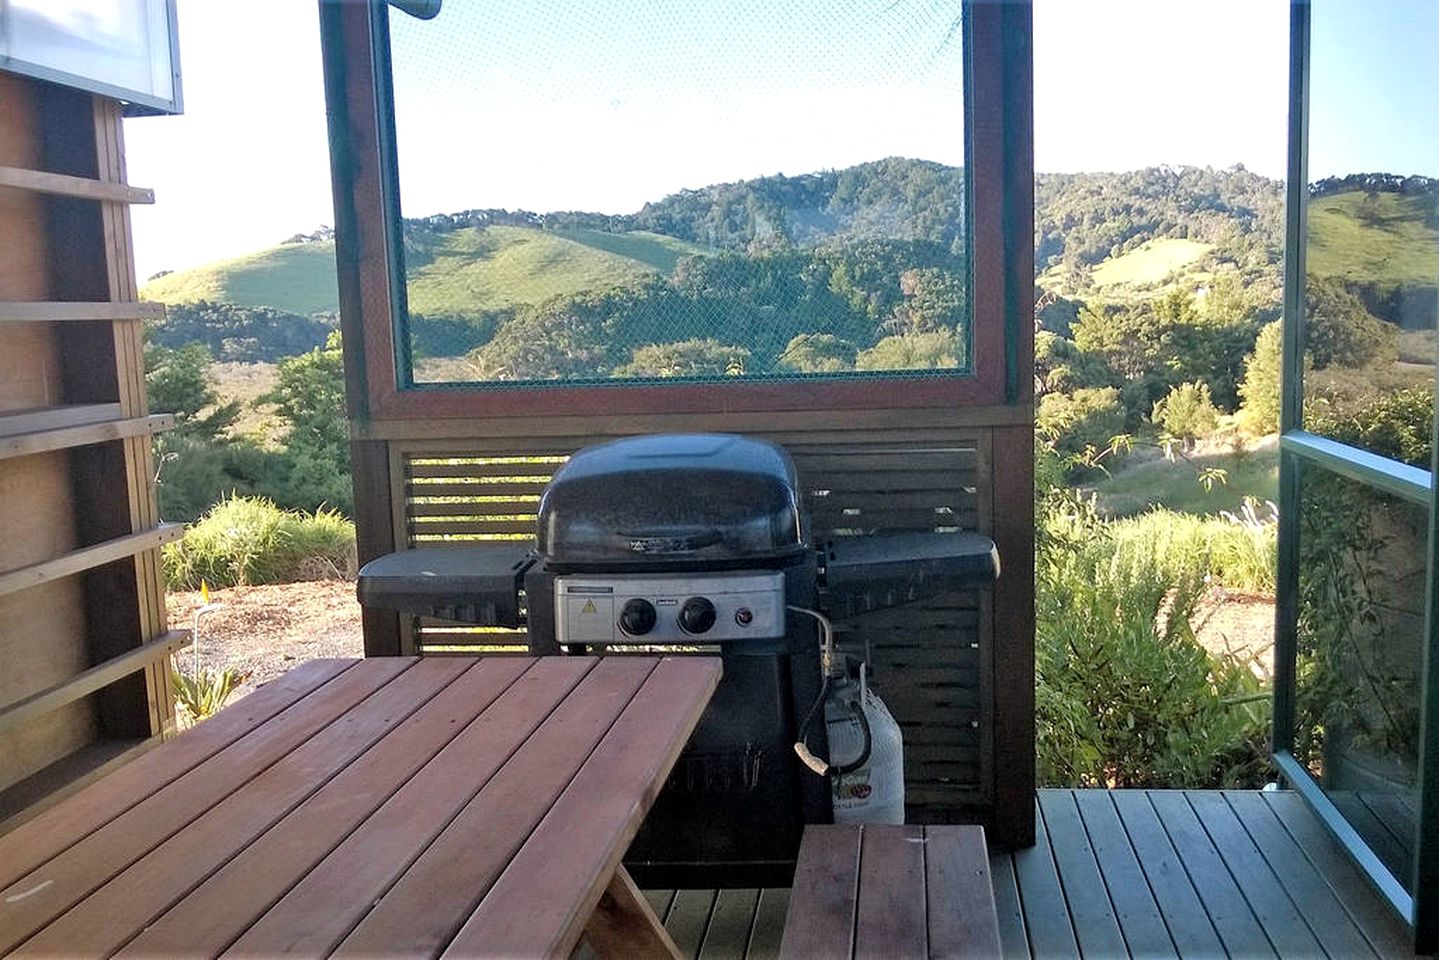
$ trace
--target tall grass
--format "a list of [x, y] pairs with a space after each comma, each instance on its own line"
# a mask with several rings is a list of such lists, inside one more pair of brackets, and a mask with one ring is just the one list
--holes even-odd
[[1203, 516], [1157, 509], [1137, 517], [1114, 521], [1108, 524], [1108, 538], [1115, 555], [1122, 563], [1153, 567], [1176, 581], [1187, 571], [1200, 570], [1208, 580], [1236, 591], [1257, 594], [1273, 594], [1277, 559], [1277, 527], [1270, 507], [1251, 504], [1238, 514]]
[[282, 510], [266, 499], [255, 497], [232, 497], [216, 504], [176, 542], [165, 546], [163, 556], [166, 580], [173, 589], [197, 589], [203, 580], [213, 586], [247, 585], [352, 576], [355, 568], [355, 533], [353, 523], [337, 512], [323, 509], [310, 513]]

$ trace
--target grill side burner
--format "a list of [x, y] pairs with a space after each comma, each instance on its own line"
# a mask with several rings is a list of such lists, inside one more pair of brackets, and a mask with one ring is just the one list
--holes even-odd
[[[523, 620], [533, 654], [618, 653], [631, 650], [717, 653], [724, 661], [724, 677], [680, 763], [631, 848], [627, 863], [640, 882], [663, 886], [768, 885], [788, 883], [804, 824], [831, 819], [829, 783], [804, 769], [793, 752], [798, 724], [821, 690], [819, 641], [814, 620], [793, 607], [840, 614], [881, 609], [961, 586], [987, 582], [999, 572], [993, 542], [977, 534], [922, 532], [849, 537], [821, 544], [807, 543], [798, 479], [790, 456], [776, 444], [734, 435], [698, 434], [636, 437], [580, 450], [556, 472], [540, 500], [536, 550], [512, 543], [416, 549], [377, 559], [361, 570], [359, 596], [370, 606], [499, 626]], [[822, 731], [811, 731], [809, 746], [823, 753]]]

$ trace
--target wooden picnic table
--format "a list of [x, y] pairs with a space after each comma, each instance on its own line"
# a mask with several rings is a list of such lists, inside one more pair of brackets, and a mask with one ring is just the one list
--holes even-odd
[[674, 947], [619, 861], [698, 721], [721, 674], [718, 658], [617, 656], [326, 660], [309, 662], [0, 837], [0, 956], [173, 955], [567, 956], [582, 936], [601, 955], [662, 955]]

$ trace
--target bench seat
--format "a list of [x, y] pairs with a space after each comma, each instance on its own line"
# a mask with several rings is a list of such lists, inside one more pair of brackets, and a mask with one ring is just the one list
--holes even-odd
[[976, 826], [903, 826], [813, 825], [806, 827], [800, 850], [781, 947], [782, 958], [1000, 957], [999, 931], [983, 828]]

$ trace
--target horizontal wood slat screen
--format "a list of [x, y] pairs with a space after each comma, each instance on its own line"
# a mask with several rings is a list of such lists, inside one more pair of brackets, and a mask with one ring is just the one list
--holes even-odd
[[[990, 694], [988, 658], [983, 649], [993, 632], [988, 610], [980, 591], [953, 591], [923, 603], [846, 618], [836, 624], [840, 646], [868, 659], [874, 683], [904, 731], [910, 804], [951, 810], [985, 801], [986, 737], [981, 732]], [[785, 446], [795, 461], [806, 503], [810, 543], [895, 530], [991, 530], [987, 429], [923, 429], [910, 431], [814, 430], [755, 432]], [[533, 541], [540, 497], [552, 475], [572, 451], [607, 438], [586, 436], [395, 442], [396, 541], [412, 547], [494, 540]], [[434, 654], [464, 651], [514, 652], [526, 642], [523, 631], [469, 627], [425, 619], [411, 624], [417, 652]]]

